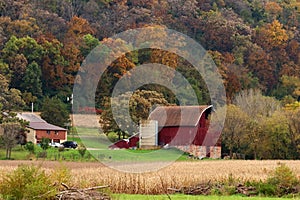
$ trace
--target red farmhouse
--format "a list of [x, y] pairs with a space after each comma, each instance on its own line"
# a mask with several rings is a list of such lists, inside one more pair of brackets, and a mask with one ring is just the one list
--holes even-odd
[[52, 142], [56, 142], [60, 143], [66, 141], [67, 139], [67, 130], [61, 127], [59, 127], [49, 123], [42, 119], [38, 116], [32, 113], [21, 113], [23, 114], [18, 114], [17, 117], [24, 120], [29, 122], [29, 124], [26, 128], [30, 131], [27, 134], [27, 139], [28, 143], [30, 141], [36, 144], [41, 142], [42, 138], [49, 138]]

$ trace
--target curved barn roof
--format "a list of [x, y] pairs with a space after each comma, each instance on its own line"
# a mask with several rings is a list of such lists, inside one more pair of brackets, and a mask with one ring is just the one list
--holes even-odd
[[157, 120], [158, 122], [158, 126], [160, 127], [164, 127], [185, 126], [196, 126], [198, 123], [203, 113], [207, 110], [212, 108], [212, 105], [202, 105], [198, 106], [160, 106], [154, 109], [150, 114], [149, 119], [152, 120]]

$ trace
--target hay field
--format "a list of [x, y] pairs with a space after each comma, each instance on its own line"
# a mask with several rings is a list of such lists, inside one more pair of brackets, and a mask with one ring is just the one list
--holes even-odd
[[17, 167], [20, 163], [27, 164], [34, 164], [41, 165], [49, 174], [58, 167], [62, 165], [70, 169], [70, 173], [72, 174], [72, 180], [68, 183], [72, 186], [81, 187], [86, 187], [100, 185], [109, 185], [112, 192], [136, 194], [159, 194], [166, 193], [168, 188], [179, 188], [183, 186], [189, 186], [204, 182], [227, 179], [230, 174], [234, 177], [243, 180], [264, 180], [271, 171], [275, 169], [278, 163], [284, 163], [292, 169], [296, 174], [299, 179], [300, 177], [300, 161], [278, 161], [274, 160], [258, 161], [230, 160], [211, 160], [207, 161], [176, 162], [156, 172], [145, 173], [139, 174], [125, 173], [111, 169], [99, 163], [83, 163], [67, 162], [63, 163], [46, 161], [45, 162], [29, 161], [0, 161], [0, 177]]

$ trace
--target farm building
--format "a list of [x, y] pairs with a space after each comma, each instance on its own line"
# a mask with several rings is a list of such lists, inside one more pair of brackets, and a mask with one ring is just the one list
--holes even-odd
[[138, 145], [139, 138], [138, 134], [136, 134], [126, 139], [124, 139], [120, 140], [109, 146], [110, 149], [115, 149], [119, 148], [123, 149], [136, 148]]
[[16, 116], [19, 118], [29, 122], [29, 124], [26, 128], [30, 131], [27, 134], [27, 142], [31, 141], [35, 144], [40, 143], [43, 137], [44, 138], [49, 138], [52, 142], [56, 142], [60, 143], [66, 141], [67, 139], [67, 129], [48, 123], [37, 115], [32, 113], [20, 113]]
[[[142, 148], [146, 148], [156, 146], [163, 146], [176, 147], [197, 157], [202, 157], [221, 158], [221, 143], [219, 138], [219, 134], [209, 135], [207, 134], [209, 125], [209, 116], [212, 110], [212, 105], [203, 105], [201, 106], [160, 106], [152, 111], [149, 117], [149, 123], [140, 127], [139, 142]], [[125, 148], [127, 146], [122, 143], [114, 143], [115, 147]], [[131, 144], [132, 147], [137, 145]]]

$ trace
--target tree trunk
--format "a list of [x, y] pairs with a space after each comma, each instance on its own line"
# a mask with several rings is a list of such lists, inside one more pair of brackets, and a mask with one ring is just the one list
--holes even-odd
[[7, 159], [11, 158], [9, 156], [9, 148], [6, 148], [6, 159]]
[[233, 157], [233, 148], [230, 148], [230, 153], [229, 154], [231, 160]]

